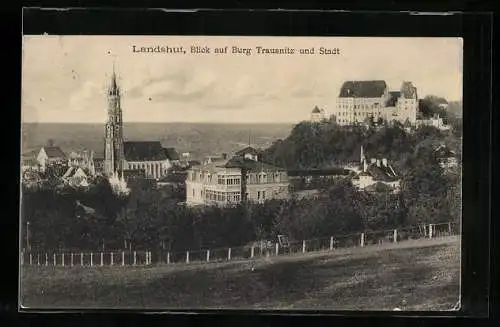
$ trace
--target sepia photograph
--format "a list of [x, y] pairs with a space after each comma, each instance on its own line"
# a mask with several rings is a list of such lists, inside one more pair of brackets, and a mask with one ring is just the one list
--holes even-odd
[[462, 138], [463, 39], [448, 37], [331, 37], [64, 35], [23, 35], [22, 57], [19, 289], [19, 305], [21, 309], [229, 310], [400, 311], [455, 311], [461, 308]]

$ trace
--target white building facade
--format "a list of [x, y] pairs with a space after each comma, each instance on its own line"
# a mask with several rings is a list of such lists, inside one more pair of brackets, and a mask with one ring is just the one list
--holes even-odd
[[377, 121], [384, 120], [389, 122], [394, 121], [398, 121], [402, 123], [408, 121], [412, 124], [415, 124], [418, 110], [418, 102], [417, 89], [413, 86], [411, 82], [403, 82], [399, 91], [390, 92], [387, 83], [382, 80], [375, 80], [371, 81], [348, 81], [343, 84], [337, 99], [336, 108], [333, 114], [336, 118], [337, 125], [348, 125], [361, 124], [370, 120]]
[[286, 199], [289, 195], [289, 183], [286, 171], [277, 167], [267, 164], [258, 161], [258, 157], [255, 150], [250, 147], [238, 152], [236, 156], [224, 162], [213, 162], [204, 164], [190, 168], [186, 180], [186, 205], [213, 205], [224, 206], [237, 204], [246, 199], [250, 201], [261, 203], [270, 199]]

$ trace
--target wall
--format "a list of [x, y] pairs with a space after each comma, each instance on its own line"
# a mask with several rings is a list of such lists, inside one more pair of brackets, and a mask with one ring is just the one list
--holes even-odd
[[167, 171], [172, 165], [168, 159], [167, 160], [157, 161], [124, 161], [124, 169], [144, 169], [146, 173], [146, 177], [151, 178], [160, 178], [167, 175]]

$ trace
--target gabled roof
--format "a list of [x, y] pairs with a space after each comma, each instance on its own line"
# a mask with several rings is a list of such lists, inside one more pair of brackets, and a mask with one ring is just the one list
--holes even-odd
[[392, 173], [387, 167], [383, 167], [383, 166], [379, 167], [374, 164], [372, 164], [368, 166], [367, 171], [373, 178], [373, 179], [377, 181], [390, 182], [396, 181], [398, 178], [392, 175]]
[[283, 171], [284, 169], [269, 164], [248, 159], [237, 155], [230, 159], [224, 166], [226, 168], [246, 168], [249, 172], [270, 171]]
[[256, 155], [260, 154], [260, 152], [254, 148], [249, 146], [246, 147], [236, 152], [236, 156], [242, 156], [246, 154]]
[[369, 81], [346, 81], [342, 86], [340, 92], [339, 97], [345, 97], [376, 98], [381, 97], [384, 93], [387, 87], [386, 81], [381, 80], [373, 80]]
[[316, 105], [312, 111], [312, 113], [320, 113], [321, 112], [319, 108], [318, 108]]
[[159, 141], [128, 141], [123, 143], [124, 147], [124, 156], [127, 161], [153, 161], [166, 160], [167, 158], [166, 154]]
[[172, 147], [167, 147], [169, 148], [164, 148], [164, 150], [166, 157], [170, 160], [179, 160], [180, 158], [176, 150]]
[[64, 153], [59, 147], [55, 146], [47, 146], [42, 148], [45, 152], [48, 158], [65, 158], [65, 154]]

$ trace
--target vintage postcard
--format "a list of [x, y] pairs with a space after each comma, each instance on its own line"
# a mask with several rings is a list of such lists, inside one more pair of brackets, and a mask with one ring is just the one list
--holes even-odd
[[462, 38], [143, 36], [23, 36], [20, 249], [20, 307], [32, 309], [140, 309], [197, 311], [202, 309], [447, 311], [460, 309], [460, 269], [462, 165]]

